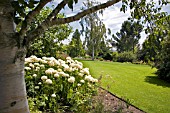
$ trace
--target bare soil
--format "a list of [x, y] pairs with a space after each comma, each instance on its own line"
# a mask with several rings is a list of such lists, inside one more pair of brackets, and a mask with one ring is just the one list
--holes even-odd
[[[105, 90], [101, 88], [99, 88], [98, 93], [98, 95], [93, 98], [95, 102], [99, 104], [100, 103], [102, 104], [97, 106], [103, 106], [103, 113], [145, 113], [145, 112], [134, 106], [122, 99], [114, 95], [106, 90]], [[101, 110], [100, 113], [102, 113]]]

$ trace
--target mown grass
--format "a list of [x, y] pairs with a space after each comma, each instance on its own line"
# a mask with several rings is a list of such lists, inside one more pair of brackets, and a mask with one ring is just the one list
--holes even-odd
[[157, 78], [157, 76], [153, 73], [157, 70], [145, 65], [139, 65], [124, 63], [111, 62], [97, 61], [89, 61], [81, 60], [85, 67], [89, 67], [91, 73], [94, 77], [99, 78], [102, 74], [101, 86], [106, 89], [109, 88], [108, 90], [114, 94], [122, 98], [129, 100], [131, 104], [132, 104], [145, 111], [145, 112], [152, 113], [170, 113], [170, 84], [163, 81]]

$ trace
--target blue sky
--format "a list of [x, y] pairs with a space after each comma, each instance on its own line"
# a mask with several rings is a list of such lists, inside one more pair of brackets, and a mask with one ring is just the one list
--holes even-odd
[[[115, 5], [105, 9], [103, 15], [100, 15], [100, 17], [105, 25], [107, 27], [105, 28], [110, 28], [112, 32], [112, 34], [113, 34], [119, 31], [123, 22], [129, 17], [130, 17], [130, 12], [129, 8], [126, 12], [127, 13], [120, 12], [121, 2], [120, 2], [116, 4]], [[73, 11], [66, 6], [62, 11], [62, 13], [66, 13], [64, 14], [68, 17], [76, 14], [82, 10], [79, 9], [83, 6], [83, 2], [86, 2], [86, 0], [79, 0], [79, 2], [78, 3], [74, 5], [74, 7]], [[81, 26], [79, 25], [79, 21], [75, 21], [77, 22], [73, 22], [69, 24], [73, 27], [73, 30], [77, 29], [81, 30]], [[168, 5], [164, 7], [163, 7], [162, 11], [165, 11], [170, 13], [170, 4]], [[141, 43], [145, 40], [146, 36], [144, 32], [141, 33], [142, 37], [139, 42], [140, 43]], [[53, 2], [56, 4], [60, 3], [63, 0], [54, 0]], [[107, 1], [109, 0], [95, 0], [102, 3]], [[68, 40], [65, 40], [64, 43], [68, 43]], [[69, 37], [70, 40], [72, 36], [72, 33]], [[108, 36], [108, 38], [111, 38], [111, 36]], [[83, 39], [85, 37], [81, 37], [83, 41]]]

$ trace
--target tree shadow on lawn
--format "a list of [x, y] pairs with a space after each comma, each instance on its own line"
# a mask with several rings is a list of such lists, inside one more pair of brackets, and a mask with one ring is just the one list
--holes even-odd
[[169, 87], [170, 89], [170, 83], [167, 82], [160, 79], [159, 77], [155, 76], [146, 76], [145, 81], [145, 82], [149, 82], [147, 83], [158, 85], [156, 86]]

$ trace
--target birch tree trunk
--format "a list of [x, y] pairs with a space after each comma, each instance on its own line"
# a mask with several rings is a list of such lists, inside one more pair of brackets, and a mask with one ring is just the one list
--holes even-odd
[[16, 34], [15, 31], [15, 27], [12, 15], [13, 13], [13, 9], [10, 3], [12, 1], [10, 0], [1, 0], [0, 3], [0, 113], [29, 113], [28, 104], [26, 94], [25, 84], [24, 75], [24, 60], [23, 47], [18, 48], [18, 42], [17, 42], [19, 38]]

